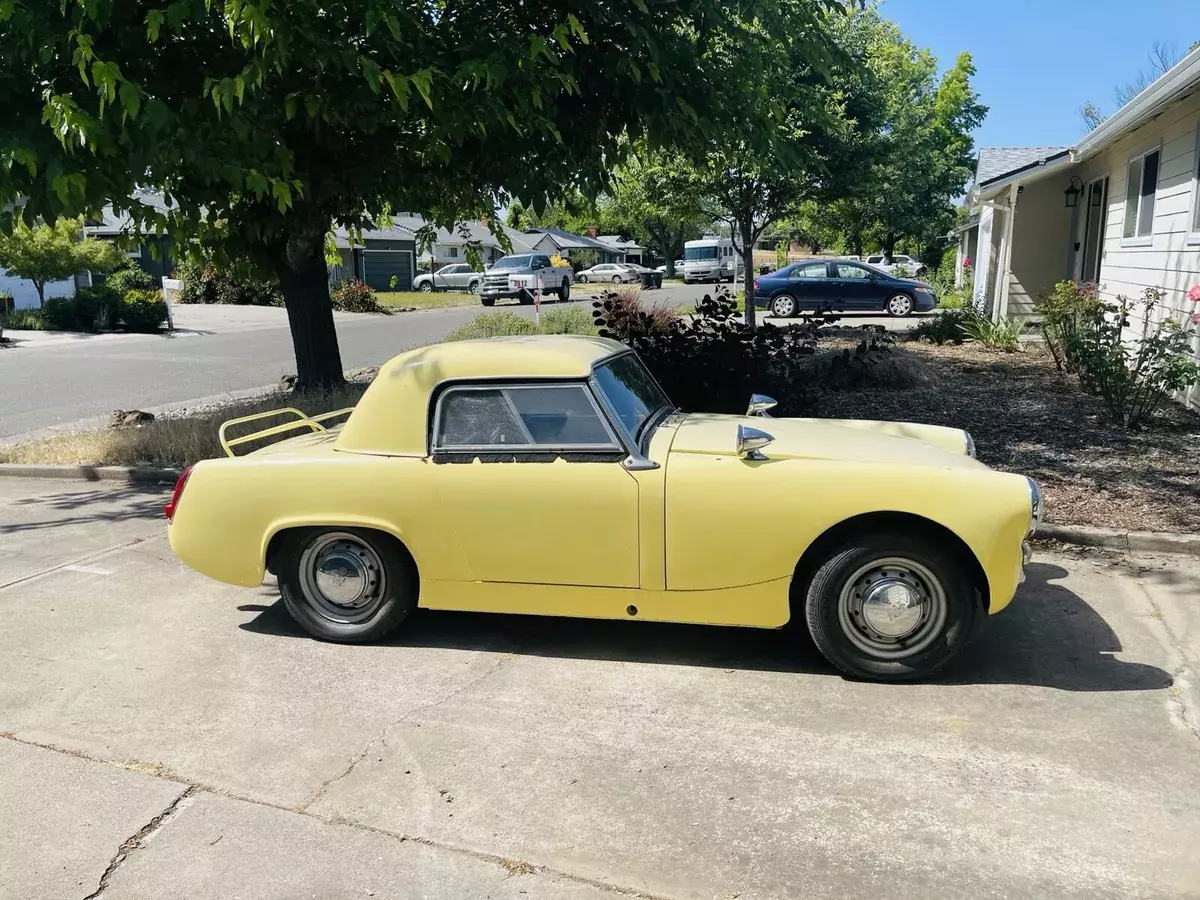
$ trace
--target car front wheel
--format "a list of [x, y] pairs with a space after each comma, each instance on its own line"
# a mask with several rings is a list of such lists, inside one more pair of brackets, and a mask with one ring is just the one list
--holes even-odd
[[278, 556], [279, 586], [286, 608], [296, 622], [313, 637], [333, 642], [354, 643], [378, 640], [399, 626], [417, 606], [418, 584], [416, 570], [409, 555], [390, 537], [368, 530], [348, 528], [310, 528], [286, 534]]
[[771, 311], [774, 316], [782, 318], [794, 317], [798, 311], [797, 301], [792, 296], [785, 294], [781, 294], [772, 299], [771, 304]]
[[803, 600], [806, 623], [816, 645], [829, 662], [850, 676], [883, 681], [907, 681], [931, 676], [952, 661], [971, 637], [984, 614], [976, 589], [959, 557], [932, 539], [892, 532], [863, 535], [850, 539], [820, 564], [807, 585]]
[[434, 289], [430, 281], [425, 281], [420, 284], [419, 289], [422, 292], [430, 292]]
[[483, 306], [488, 307], [493, 307], [495, 304], [495, 296], [483, 296], [480, 298]]
[[564, 276], [561, 282], [558, 294], [559, 298], [562, 302], [567, 302], [570, 298], [570, 282], [569, 278]]
[[913, 310], [913, 303], [912, 298], [905, 294], [901, 293], [897, 293], [888, 298], [885, 305], [885, 308], [888, 314], [893, 317], [905, 317], [911, 314]]
[[588, 275], [580, 274], [576, 276], [577, 282], [582, 284], [588, 282]]
[[612, 283], [617, 284], [622, 283], [623, 279], [620, 275], [614, 275], [611, 279]]

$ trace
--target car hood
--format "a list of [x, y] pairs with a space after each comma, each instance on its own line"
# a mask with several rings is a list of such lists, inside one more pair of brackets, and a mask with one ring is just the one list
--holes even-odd
[[763, 451], [770, 458], [803, 458], [955, 468], [987, 468], [966, 454], [966, 433], [960, 429], [912, 423], [884, 421], [754, 417], [695, 413], [682, 416], [671, 445], [671, 452], [734, 455], [736, 451], [736, 431], [739, 424], [765, 431], [776, 439]]
[[907, 278], [901, 278], [893, 276], [893, 280], [910, 287], [921, 287], [927, 289], [925, 290], [933, 291], [933, 287], [929, 283], [915, 279]]

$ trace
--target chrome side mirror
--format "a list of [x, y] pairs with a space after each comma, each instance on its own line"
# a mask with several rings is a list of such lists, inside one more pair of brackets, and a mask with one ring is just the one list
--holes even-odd
[[755, 393], [751, 396], [746, 416], [757, 416], [769, 418], [768, 410], [772, 409], [777, 405], [777, 401], [770, 397], [762, 394]]
[[737, 428], [737, 455], [750, 460], [763, 460], [768, 459], [760, 450], [774, 441], [774, 436], [758, 429], [739, 424]]

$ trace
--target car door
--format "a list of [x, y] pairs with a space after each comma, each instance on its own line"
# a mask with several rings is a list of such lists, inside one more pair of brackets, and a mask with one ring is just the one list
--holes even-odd
[[798, 263], [789, 271], [787, 291], [796, 298], [799, 309], [816, 309], [830, 305], [834, 301], [829, 275], [829, 265], [824, 261], [813, 261], [806, 263]]
[[881, 307], [881, 301], [875, 299], [876, 288], [875, 277], [869, 269], [858, 264], [840, 261], [833, 264], [834, 274], [833, 285], [839, 308], [849, 311], [875, 309]]
[[469, 268], [462, 264], [459, 264], [448, 267], [444, 271], [447, 289], [456, 290], [464, 288], [463, 275]]
[[639, 489], [635, 476], [621, 465], [626, 453], [584, 382], [451, 385], [436, 400], [431, 437], [432, 456], [439, 495], [457, 540], [474, 581], [635, 588], [640, 586]]
[[447, 289], [450, 285], [449, 276], [456, 267], [453, 265], [447, 265], [438, 270], [433, 276], [434, 286], [439, 289]]

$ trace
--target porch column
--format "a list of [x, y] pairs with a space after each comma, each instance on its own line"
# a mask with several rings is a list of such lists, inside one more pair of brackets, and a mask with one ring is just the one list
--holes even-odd
[[977, 251], [974, 263], [973, 305], [979, 312], [989, 312], [987, 290], [989, 275], [993, 264], [992, 251], [992, 238], [995, 213], [992, 206], [984, 205], [981, 210], [980, 220], [978, 228]]
[[1013, 184], [1010, 188], [999, 254], [993, 321], [998, 321], [1003, 317], [1007, 317], [1008, 311], [1012, 247], [1012, 239], [1019, 188], [1019, 184]]
[[959, 239], [956, 252], [955, 286], [960, 288], [963, 284], [963, 277], [964, 261], [966, 254], [966, 247], [968, 239], [968, 231], [965, 230], [959, 234]]

